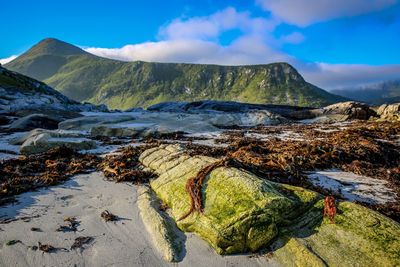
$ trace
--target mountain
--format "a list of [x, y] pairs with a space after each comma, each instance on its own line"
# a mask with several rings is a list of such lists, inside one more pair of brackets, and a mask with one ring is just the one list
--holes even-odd
[[234, 66], [226, 66], [197, 64], [134, 62], [125, 62], [98, 57], [70, 44], [54, 39], [45, 39], [34, 46], [28, 51], [6, 65], [10, 69], [43, 81], [52, 86], [67, 96], [78, 101], [86, 101], [97, 104], [106, 104], [110, 107], [123, 109], [135, 106], [147, 106], [165, 101], [190, 101], [207, 99], [241, 101], [241, 102], [283, 104], [306, 106], [321, 106], [345, 100], [344, 98], [327, 92], [305, 81], [301, 75], [291, 66], [286, 63], [276, 63], [264, 65]]
[[393, 103], [400, 102], [400, 80], [395, 80], [393, 81], [389, 81], [375, 84], [362, 87], [341, 89], [330, 91], [333, 93], [345, 97], [356, 100], [365, 102], [371, 104], [375, 104], [377, 105], [385, 103]]

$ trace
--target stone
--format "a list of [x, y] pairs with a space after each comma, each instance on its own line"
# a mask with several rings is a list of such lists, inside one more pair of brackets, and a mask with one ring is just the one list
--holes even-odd
[[171, 262], [176, 262], [181, 260], [183, 249], [184, 251], [184, 245], [179, 238], [179, 232], [173, 220], [160, 211], [160, 204], [152, 191], [146, 186], [138, 186], [138, 197], [137, 202], [140, 212], [140, 214], [146, 229], [152, 238], [153, 244], [159, 251], [165, 260]]
[[9, 131], [27, 131], [38, 128], [47, 129], [56, 129], [58, 128], [58, 124], [61, 120], [60, 119], [55, 117], [42, 114], [32, 114], [18, 119], [11, 124], [8, 128]]
[[[350, 101], [346, 102], [342, 102], [327, 106], [323, 108], [322, 112], [324, 116], [328, 116], [335, 115], [337, 120], [356, 120], [354, 119], [363, 120], [367, 120], [371, 117], [375, 117], [377, 115], [375, 111], [366, 104], [361, 103], [357, 102]], [[336, 116], [340, 114], [342, 116]]]
[[379, 119], [377, 120], [384, 121], [400, 121], [400, 103], [397, 103], [393, 104], [384, 104], [380, 106], [379, 107], [377, 110], [377, 114], [379, 117]]
[[31, 154], [35, 154], [45, 152], [49, 149], [62, 146], [66, 146], [75, 150], [87, 150], [96, 148], [97, 146], [96, 142], [92, 140], [69, 135], [58, 132], [46, 131], [41, 131], [37, 130], [32, 132], [28, 135], [15, 142], [15, 143], [23, 141], [25, 139], [20, 148], [20, 153], [28, 155]]

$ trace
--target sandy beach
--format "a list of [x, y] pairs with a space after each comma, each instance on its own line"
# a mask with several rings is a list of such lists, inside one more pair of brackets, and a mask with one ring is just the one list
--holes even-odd
[[[126, 183], [117, 183], [106, 181], [101, 173], [95, 172], [90, 174], [76, 176], [63, 184], [42, 189], [17, 196], [17, 202], [0, 208], [0, 217], [3, 221], [10, 218], [14, 221], [0, 224], [0, 266], [195, 266], [249, 266], [278, 266], [276, 262], [265, 257], [253, 257], [249, 255], [221, 256], [215, 253], [206, 242], [192, 234], [185, 234], [185, 249], [180, 263], [166, 263], [153, 245], [151, 239], [142, 222], [136, 202], [137, 198], [137, 187]], [[76, 232], [60, 232], [56, 231], [64, 222], [64, 217], [75, 217], [79, 224]], [[80, 249], [70, 249], [75, 239], [80, 236], [93, 237], [93, 241], [85, 245]], [[37, 246], [38, 242], [54, 246], [57, 250], [52, 253], [44, 253], [39, 250], [32, 250], [32, 246]], [[106, 222], [99, 216], [105, 209], [120, 217], [116, 222]], [[14, 245], [5, 244], [12, 240], [20, 240]], [[39, 228], [40, 232], [31, 230], [31, 228]]]

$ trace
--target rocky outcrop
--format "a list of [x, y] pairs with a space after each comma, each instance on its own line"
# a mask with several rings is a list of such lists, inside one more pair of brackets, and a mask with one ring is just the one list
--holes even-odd
[[107, 111], [107, 107], [103, 105], [97, 106], [88, 103], [82, 104], [78, 102], [71, 100], [57, 91], [43, 83], [18, 73], [10, 71], [0, 66], [0, 111], [5, 112], [13, 112], [28, 109], [40, 109], [44, 108], [50, 110], [62, 110], [82, 112], [83, 111]]
[[341, 117], [343, 121], [344, 120], [352, 120], [356, 119], [361, 120], [367, 120], [371, 117], [372, 117], [376, 116], [376, 112], [372, 109], [366, 104], [355, 102], [350, 101], [348, 102], [342, 102], [331, 105], [328, 106], [323, 108], [323, 115], [330, 116], [335, 116], [335, 114], [338, 118]]
[[183, 231], [194, 232], [209, 243], [220, 254], [230, 254], [256, 250], [269, 245], [273, 255], [285, 266], [396, 266], [400, 264], [400, 225], [385, 216], [353, 203], [340, 202], [334, 224], [322, 217], [324, 202], [319, 194], [305, 189], [261, 179], [250, 173], [233, 167], [219, 167], [212, 170], [206, 177], [201, 189], [203, 212], [195, 211], [185, 218], [191, 206], [191, 200], [185, 188], [188, 180], [205, 167], [216, 162], [216, 159], [203, 156], [189, 156], [183, 148], [178, 145], [163, 145], [144, 151], [140, 157], [140, 161], [159, 175], [150, 185], [157, 195], [169, 208], [169, 213], [177, 222], [177, 226]]
[[75, 150], [87, 150], [96, 148], [96, 142], [92, 140], [84, 138], [80, 134], [72, 133], [65, 133], [58, 131], [52, 131], [37, 129], [32, 131], [26, 135], [13, 141], [13, 144], [22, 144], [20, 148], [20, 153], [29, 155], [30, 154], [35, 154], [45, 152], [52, 148], [64, 146], [71, 148]]
[[184, 113], [162, 112], [153, 112], [147, 111], [143, 112], [127, 113], [101, 114], [94, 116], [88, 116], [64, 121], [59, 124], [59, 129], [70, 130], [90, 130], [92, 136], [116, 136], [120, 137], [143, 136], [177, 132], [194, 133], [213, 132], [218, 131], [222, 128], [228, 128], [238, 126], [249, 126], [279, 124], [288, 120], [280, 116], [261, 109], [242, 113], [230, 113], [215, 111], [203, 113]]
[[384, 121], [400, 121], [400, 103], [396, 103], [394, 104], [384, 104], [380, 106], [379, 107], [377, 110], [377, 115], [379, 116], [379, 120]]
[[56, 129], [58, 128], [58, 124], [61, 120], [59, 118], [42, 114], [32, 114], [27, 116], [26, 116], [16, 120], [7, 128], [7, 130], [12, 131], [29, 131], [37, 128], [48, 129]]
[[262, 104], [256, 104], [244, 103], [229, 101], [203, 100], [204, 101], [186, 102], [164, 102], [153, 105], [146, 109], [152, 111], [175, 112], [181, 113], [183, 112], [194, 113], [216, 111], [226, 112], [233, 113], [243, 113], [251, 111], [266, 111], [277, 114], [282, 116], [286, 116], [286, 115], [296, 111], [311, 110], [311, 108], [294, 106], [284, 105]]

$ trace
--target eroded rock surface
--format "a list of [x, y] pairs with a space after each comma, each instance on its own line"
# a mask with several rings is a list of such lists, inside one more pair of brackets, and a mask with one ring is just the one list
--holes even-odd
[[13, 141], [14, 144], [22, 143], [20, 150], [20, 154], [32, 154], [41, 153], [46, 151], [52, 148], [64, 146], [71, 148], [75, 150], [87, 150], [96, 148], [97, 145], [95, 141], [81, 137], [81, 135], [76, 133], [65, 133], [58, 131], [52, 131], [39, 129], [35, 129], [29, 133]]
[[400, 103], [396, 103], [394, 104], [384, 104], [378, 107], [380, 108], [377, 109], [377, 113], [380, 117], [379, 120], [384, 121], [400, 121]]
[[156, 172], [160, 176], [149, 184], [157, 195], [170, 209], [170, 213], [177, 222], [178, 227], [183, 231], [194, 232], [203, 238], [220, 254], [228, 254], [252, 251], [268, 246], [272, 253], [284, 266], [346, 266], [350, 265], [369, 266], [396, 266], [400, 264], [400, 224], [378, 213], [350, 202], [340, 202], [334, 224], [323, 218], [323, 201], [318, 193], [298, 187], [281, 184], [262, 179], [250, 173], [236, 168], [220, 167], [210, 172], [202, 186], [202, 193], [204, 212], [194, 212], [184, 219], [178, 220], [191, 208], [191, 199], [185, 189], [187, 181], [205, 167], [216, 161], [216, 159], [203, 156], [190, 157], [180, 145], [163, 145], [142, 152], [140, 160], [143, 164]]

